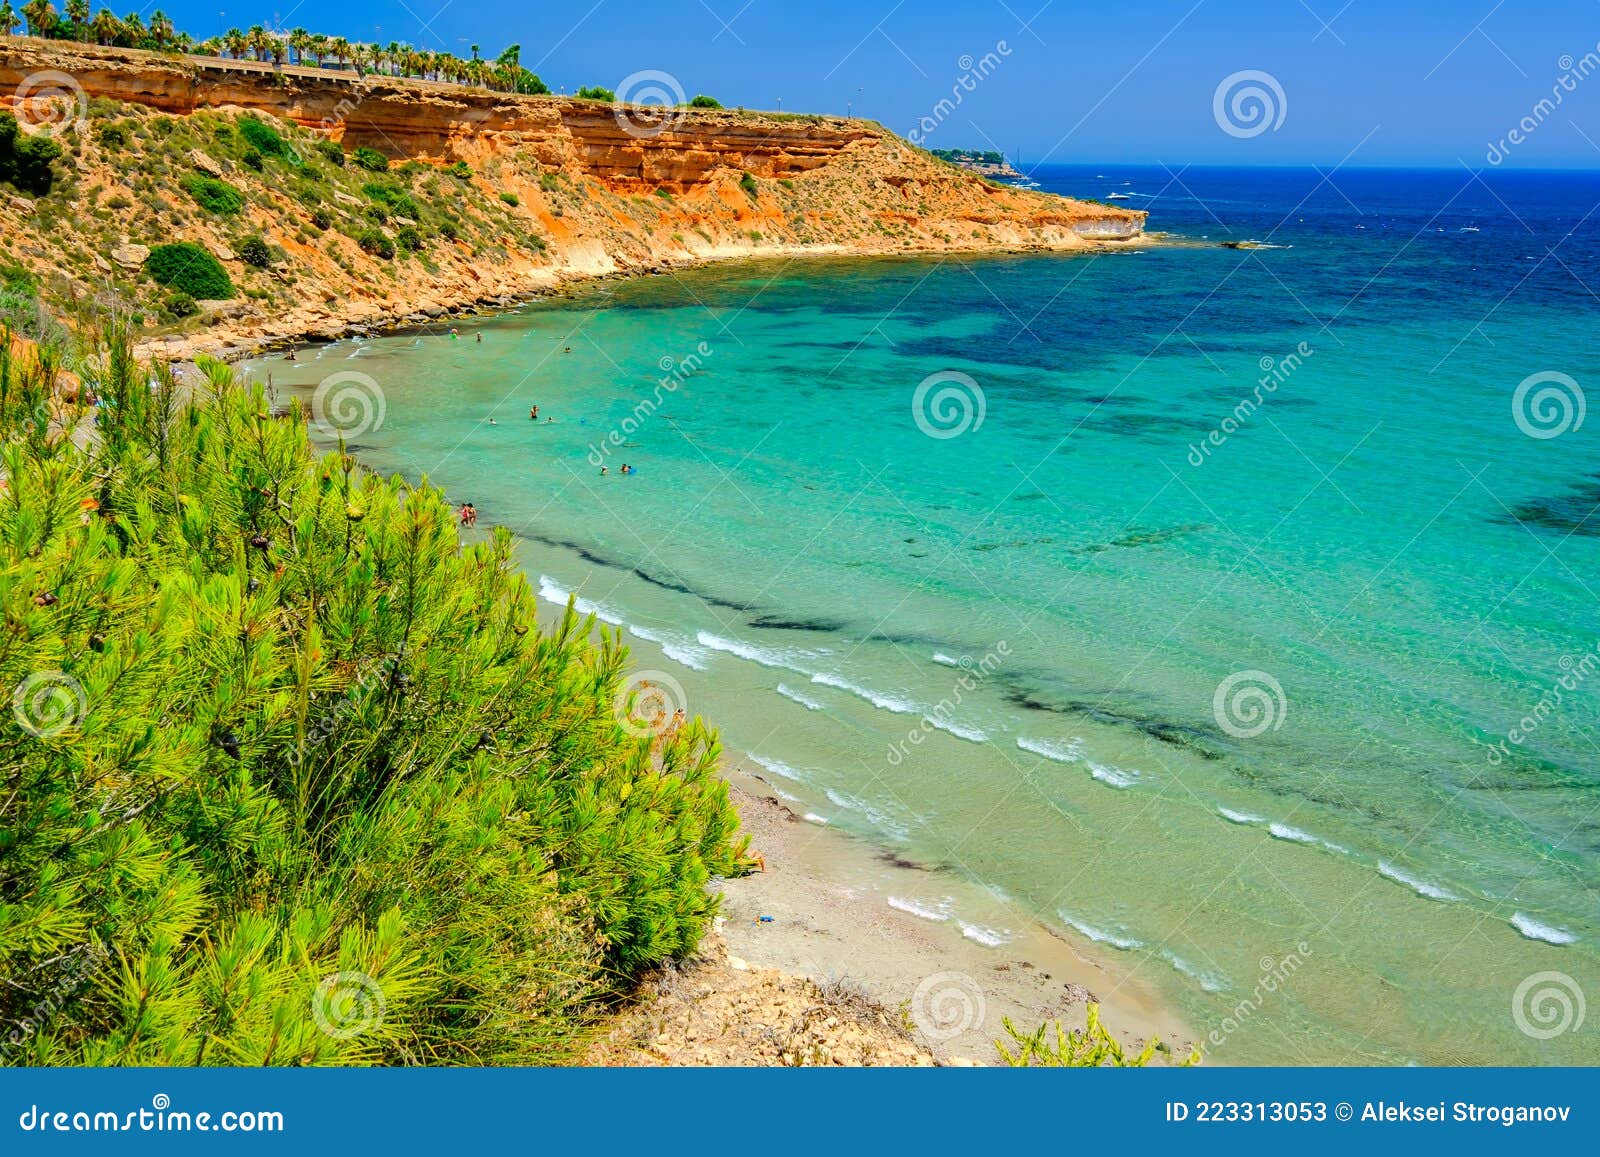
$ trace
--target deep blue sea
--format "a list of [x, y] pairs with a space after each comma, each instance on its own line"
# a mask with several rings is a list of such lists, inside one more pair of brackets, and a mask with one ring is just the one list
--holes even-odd
[[384, 420], [355, 439], [364, 461], [437, 483], [522, 537], [528, 573], [553, 603], [572, 593], [622, 630], [657, 693], [720, 726], [731, 759], [767, 777], [797, 812], [943, 870], [908, 874], [900, 904], [992, 948], [999, 962], [1019, 921], [1038, 920], [1175, 1006], [1220, 1062], [1596, 1063], [1595, 1033], [1541, 1034], [1554, 992], [1600, 994], [1600, 415], [1587, 415], [1586, 391], [1600, 399], [1600, 173], [1101, 167], [1041, 168], [1044, 189], [1145, 209], [1163, 244], [1094, 254], [773, 260], [594, 286], [443, 334], [339, 342], [297, 363], [267, 362], [277, 385], [308, 396], [334, 372], [361, 372], [382, 386]]

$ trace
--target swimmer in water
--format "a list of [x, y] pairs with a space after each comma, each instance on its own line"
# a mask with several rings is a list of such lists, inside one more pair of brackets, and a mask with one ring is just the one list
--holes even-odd
[[530, 420], [537, 421], [538, 415], [538, 405], [533, 405], [530, 409]]
[[601, 477], [608, 474], [608, 467], [602, 466], [600, 470]]
[[476, 343], [481, 344], [482, 342], [482, 335], [480, 331], [476, 336]]
[[563, 351], [565, 353], [570, 353], [572, 348], [571, 346], [566, 346]]

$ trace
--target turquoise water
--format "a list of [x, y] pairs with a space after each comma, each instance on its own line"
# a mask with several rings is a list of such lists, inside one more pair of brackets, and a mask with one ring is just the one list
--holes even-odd
[[[1285, 247], [1243, 251], [1198, 244], [1090, 256], [773, 261], [600, 286], [442, 334], [338, 342], [296, 362], [262, 361], [280, 388], [309, 397], [333, 373], [365, 374], [383, 394], [383, 423], [352, 438], [372, 466], [430, 479], [523, 537], [525, 566], [553, 602], [571, 592], [618, 624], [670, 696], [719, 724], [728, 747], [809, 813], [981, 885], [1162, 991], [1222, 1062], [1568, 1063], [1600, 1060], [1593, 1027], [1543, 1037], [1546, 988], [1600, 994], [1600, 417], [1577, 424], [1580, 392], [1600, 380], [1596, 177], [1449, 173], [1251, 171], [1055, 169], [1039, 174], [1048, 189], [1098, 197], [1118, 188], [1187, 241], [1260, 238]], [[951, 907], [935, 876], [918, 876], [902, 899], [1004, 952], [1004, 921]]]

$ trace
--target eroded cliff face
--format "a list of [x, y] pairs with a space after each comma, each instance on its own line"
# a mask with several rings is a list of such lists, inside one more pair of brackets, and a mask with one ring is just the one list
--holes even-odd
[[[558, 97], [519, 97], [443, 84], [12, 38], [0, 40], [0, 95], [24, 120], [44, 118], [44, 109], [17, 99], [31, 76], [63, 72], [86, 96], [89, 113], [66, 138], [68, 181], [41, 202], [0, 196], [10, 257], [37, 269], [56, 259], [68, 277], [125, 288], [140, 278], [135, 264], [109, 252], [183, 237], [206, 245], [225, 259], [255, 305], [230, 308], [226, 328], [248, 339], [317, 333], [343, 320], [370, 321], [526, 294], [565, 278], [739, 256], [1091, 248], [1139, 237], [1145, 214], [996, 185], [936, 160], [868, 121], [719, 110], [652, 110]], [[318, 139], [377, 150], [395, 162], [412, 190], [439, 211], [415, 225], [428, 245], [395, 261], [347, 244], [372, 227], [361, 174], [317, 162]], [[305, 160], [297, 169], [251, 171], [214, 146], [216, 123], [248, 112], [279, 122]], [[197, 167], [242, 189], [247, 205], [241, 219], [229, 220], [199, 212], [172, 188]], [[264, 271], [256, 292], [247, 292], [256, 276], [232, 255], [242, 232], [261, 235], [293, 261], [293, 270]], [[59, 220], [72, 213], [92, 215], [107, 228], [64, 244]], [[124, 150], [105, 146], [96, 126], [121, 120], [133, 138]], [[440, 171], [460, 160], [472, 176], [455, 186]]]

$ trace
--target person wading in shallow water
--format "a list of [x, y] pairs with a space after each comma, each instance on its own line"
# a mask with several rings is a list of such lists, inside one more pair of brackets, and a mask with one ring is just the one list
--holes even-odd
[[530, 409], [530, 420], [537, 421], [538, 417], [538, 405], [533, 405]]
[[460, 508], [459, 513], [459, 518], [463, 527], [470, 528], [475, 527], [477, 518], [477, 512], [474, 505], [469, 502], [464, 502]]

